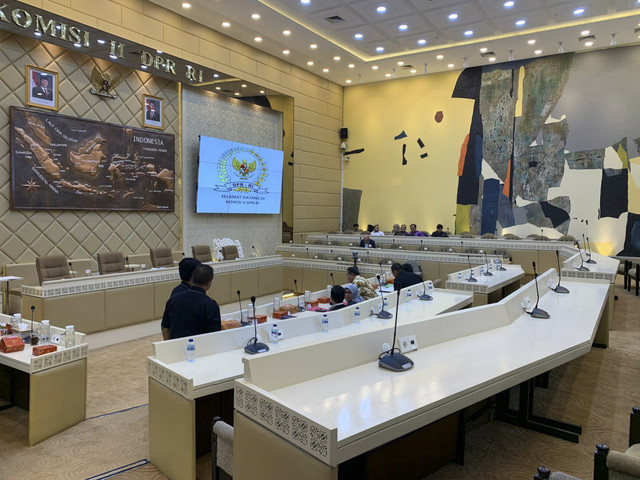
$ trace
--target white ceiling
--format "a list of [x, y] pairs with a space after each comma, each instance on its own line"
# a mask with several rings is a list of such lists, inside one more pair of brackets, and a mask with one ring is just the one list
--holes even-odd
[[[510, 61], [510, 52], [514, 61], [534, 57], [538, 48], [543, 56], [558, 53], [560, 41], [565, 52], [609, 47], [614, 33], [617, 45], [639, 43], [638, 33], [633, 30], [640, 28], [640, 0], [516, 0], [512, 8], [504, 8], [504, 0], [313, 0], [306, 6], [298, 0], [188, 0], [192, 6], [188, 10], [182, 7], [183, 0], [151, 0], [152, 2], [341, 85], [376, 82], [416, 75], [490, 64], [493, 57], [496, 63]], [[592, 48], [579, 39], [585, 30], [596, 37]], [[376, 8], [382, 5], [387, 7], [387, 13], [378, 14]], [[336, 16], [344, 21], [330, 23], [326, 18]], [[450, 13], [458, 13], [458, 19], [454, 21], [447, 19]], [[515, 22], [521, 19], [527, 21], [523, 27], [516, 27]], [[404, 33], [397, 28], [402, 23], [409, 27]], [[572, 12], [583, 7], [584, 13], [577, 16]], [[359, 41], [353, 38], [357, 32], [365, 37]], [[469, 38], [463, 34], [468, 29], [474, 32]], [[421, 39], [427, 40], [423, 47], [416, 42]], [[377, 53], [376, 47], [384, 47], [384, 53]], [[254, 13], [260, 14], [260, 19], [251, 19]], [[221, 26], [224, 21], [230, 22], [229, 28]], [[480, 50], [483, 46], [488, 52], [483, 56]], [[258, 36], [263, 37], [259, 44], [254, 38]], [[290, 30], [290, 36], [283, 35], [284, 30]]]

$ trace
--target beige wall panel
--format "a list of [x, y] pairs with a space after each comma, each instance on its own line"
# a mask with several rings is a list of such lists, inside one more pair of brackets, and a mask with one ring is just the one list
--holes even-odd
[[255, 60], [243, 54], [232, 52], [230, 55], [230, 62], [235, 68], [240, 70], [240, 71], [255, 75], [257, 69]]
[[256, 296], [259, 290], [258, 279], [258, 275], [253, 271], [238, 271], [234, 272], [231, 272], [230, 284], [231, 292], [237, 297], [237, 291], [240, 290], [240, 296], [243, 300], [248, 299], [252, 296]]
[[288, 74], [292, 73], [291, 72], [291, 64], [280, 59], [276, 57], [270, 56], [268, 61], [268, 65], [276, 69], [281, 72]]
[[334, 182], [324, 181], [302, 178], [298, 178], [296, 181], [296, 190], [300, 190], [312, 192], [333, 193], [340, 194], [341, 190], [341, 186], [339, 182]]
[[283, 287], [283, 266], [273, 266], [271, 267], [263, 267], [258, 270], [259, 287], [258, 294], [261, 296], [271, 294], [281, 294]]
[[152, 284], [123, 288], [111, 289], [104, 291], [104, 304], [106, 329], [110, 329], [117, 328], [133, 324], [154, 320], [154, 288]]
[[302, 137], [294, 133], [294, 148], [297, 150], [309, 151], [313, 152], [317, 151], [318, 147], [318, 143], [317, 139], [306, 137]]
[[339, 121], [339, 123], [342, 123], [342, 117], [343, 111], [342, 106], [336, 105], [327, 105], [327, 115]]
[[181, 29], [199, 38], [199, 39], [211, 42], [215, 42], [218, 36], [217, 32], [216, 32], [205, 26], [200, 23], [191, 20], [187, 18], [182, 18], [181, 25]]
[[41, 8], [50, 12], [69, 18], [73, 18], [78, 22], [83, 23], [89, 26], [97, 27], [98, 23], [96, 18], [94, 16], [88, 15], [78, 12], [76, 12], [73, 8], [69, 8], [59, 4], [59, 3], [46, 0], [42, 2]]
[[447, 277], [449, 274], [463, 270], [467, 268], [464, 264], [450, 263], [444, 263], [440, 262], [439, 265], [439, 277], [442, 281], [441, 288], [446, 284]]
[[167, 43], [174, 45], [182, 50], [191, 51], [195, 45], [197, 45], [199, 40], [197, 36], [187, 33], [190, 31], [183, 31], [181, 25], [177, 28], [170, 25], [164, 25], [164, 36], [163, 40]]
[[215, 32], [215, 42], [220, 45], [221, 48], [225, 48], [233, 52], [237, 53], [242, 54], [244, 47], [242, 43], [224, 34], [219, 32]]
[[[330, 106], [338, 107], [342, 111], [343, 94], [343, 90], [341, 86], [335, 84], [331, 84], [327, 87], [329, 91], [324, 93], [323, 97]], [[337, 89], [333, 88], [337, 86]]]
[[508, 252], [511, 259], [511, 263], [518, 265], [520, 265], [525, 273], [531, 275], [533, 274], [532, 262], [536, 261], [536, 265], [540, 264], [539, 263], [539, 252], [534, 250], [533, 251], [519, 250], [514, 249]]
[[542, 250], [538, 252], [538, 259], [539, 263], [536, 263], [536, 269], [539, 274], [544, 272], [550, 269], [557, 269], [557, 263], [556, 252], [555, 250], [547, 251], [542, 251]]
[[[330, 278], [327, 271], [323, 270], [319, 270], [305, 269], [303, 275], [302, 290], [316, 291], [325, 288], [329, 284], [331, 284]], [[300, 282], [297, 284], [300, 285]]]
[[[89, 293], [44, 299], [41, 313], [39, 314], [37, 305], [34, 314], [42, 319], [49, 319], [52, 325], [63, 328], [67, 325], [74, 325], [76, 331], [83, 333], [91, 333], [105, 330], [106, 326], [105, 305], [104, 300], [105, 296], [103, 291]], [[23, 311], [27, 312], [27, 318], [30, 318], [30, 306], [28, 297], [23, 297]]]
[[[438, 262], [418, 261], [419, 264], [422, 270], [423, 274], [423, 280], [429, 280], [434, 281], [440, 278]], [[440, 287], [444, 289], [444, 284], [441, 284]]]
[[294, 216], [296, 223], [296, 227], [294, 235], [300, 232], [333, 231], [339, 229], [339, 219], [331, 220], [298, 218], [294, 208]]
[[[295, 96], [295, 92], [299, 92], [302, 81], [289, 73], [282, 72], [280, 78], [280, 84], [282, 88], [284, 93]], [[297, 112], [297, 108], [294, 109], [294, 114]], [[294, 119], [298, 119], [294, 117]]]
[[293, 267], [283, 267], [283, 290], [294, 290], [295, 286], [294, 280], [297, 280], [298, 289], [302, 291], [303, 272], [303, 268]]
[[97, 21], [96, 27], [101, 30], [105, 31], [118, 36], [125, 37], [133, 42], [139, 43], [143, 43], [144, 39], [144, 35], [138, 34], [120, 26], [106, 21], [99, 18]]
[[277, 83], [280, 77], [281, 73], [280, 71], [263, 63], [258, 63], [257, 66], [256, 75], [261, 78], [268, 81], [273, 83]]
[[301, 112], [301, 122], [307, 123], [319, 126], [328, 129], [333, 129], [337, 131], [342, 126], [342, 122], [323, 114], [319, 114], [311, 111], [302, 109]]
[[[137, 12], [142, 13], [144, 10], [144, 0], [112, 0], [116, 3], [122, 5], [126, 8], [128, 8]], [[92, 0], [84, 0], [87, 1], [94, 1]]]
[[213, 285], [209, 291], [207, 292], [209, 296], [217, 301], [220, 305], [229, 303], [235, 299], [237, 300], [237, 296], [234, 290], [232, 297], [230, 280], [231, 274], [229, 273], [220, 273], [214, 275]]
[[128, 9], [124, 9], [122, 16], [122, 27], [134, 31], [144, 32], [145, 37], [161, 41], [163, 40], [164, 31], [164, 27], [163, 23], [133, 10]]
[[[115, 25], [121, 25], [123, 21], [122, 6], [109, 0], [100, 0], [99, 5], [100, 18], [105, 21]], [[83, 14], [90, 16], [95, 15], [97, 5], [95, 0], [89, 2], [85, 0], [71, 0], [71, 8]]]
[[313, 193], [305, 192], [301, 191], [295, 193], [294, 198], [294, 203], [297, 205], [306, 205], [317, 204], [329, 206], [340, 206], [340, 196], [335, 194]]
[[257, 49], [250, 45], [244, 44], [243, 53], [246, 56], [260, 63], [267, 64], [268, 60], [269, 54], [258, 49]]
[[331, 181], [335, 181], [335, 170], [333, 169], [314, 166], [302, 165], [300, 167], [300, 176], [305, 178], [309, 178], [321, 180]]
[[174, 13], [160, 6], [145, 0], [143, 4], [144, 8], [144, 15], [159, 21], [165, 25], [170, 25], [176, 28], [180, 28], [181, 24], [181, 18]]
[[171, 292], [180, 282], [178, 280], [173, 282], [158, 282], [153, 284], [154, 311], [153, 315], [154, 319], [161, 319], [163, 315], [166, 303], [170, 296]]

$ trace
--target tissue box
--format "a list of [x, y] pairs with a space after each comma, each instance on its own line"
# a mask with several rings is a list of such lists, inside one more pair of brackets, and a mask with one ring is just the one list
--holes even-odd
[[224, 330], [232, 329], [241, 327], [241, 324], [239, 320], [222, 320], [221, 323], [221, 329]]
[[329, 304], [330, 302], [330, 298], [328, 297], [320, 297], [317, 299], [318, 303], [325, 304]]
[[21, 337], [17, 336], [4, 336], [0, 341], [0, 351], [6, 353], [10, 353], [24, 350], [25, 345]]
[[[267, 320], [267, 316], [265, 315], [256, 315], [255, 318], [256, 319], [258, 324], [265, 323]], [[255, 317], [251, 316], [249, 318], [249, 323], [252, 323], [254, 318]]]
[[49, 353], [57, 351], [57, 346], [49, 344], [44, 344], [46, 345], [42, 345], [34, 346], [32, 352], [33, 356], [38, 356]]

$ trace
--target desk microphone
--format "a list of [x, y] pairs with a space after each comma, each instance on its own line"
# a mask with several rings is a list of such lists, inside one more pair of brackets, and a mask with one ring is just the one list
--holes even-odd
[[259, 257], [258, 253], [255, 247], [256, 246], [251, 245], [253, 246], [251, 247], [254, 252], [254, 256], [257, 257]]
[[352, 256], [354, 264], [354, 268], [355, 266], [357, 269], [358, 254], [358, 253], [359, 252], [356, 251], [352, 252]]
[[370, 252], [367, 248], [366, 254], [367, 252], [367, 263], [370, 263]]
[[390, 349], [379, 355], [379, 367], [397, 372], [405, 371], [413, 367], [414, 363], [411, 359], [401, 353], [399, 349], [395, 347], [397, 330], [398, 309], [400, 302], [400, 297], [401, 285], [400, 283], [397, 292], [397, 296], [396, 311], [394, 329], [393, 341]]
[[131, 271], [131, 268], [129, 262], [129, 258], [127, 255], [125, 258], [126, 265], [128, 270]]
[[486, 251], [484, 252], [485, 260], [487, 264], [487, 268], [485, 272], [484, 273], [485, 276], [493, 276], [493, 275], [489, 270], [489, 264], [487, 255]]
[[577, 248], [578, 248], [581, 261], [581, 265], [578, 267], [574, 267], [579, 271], [590, 271], [590, 269], [588, 267], [584, 266], [584, 261], [580, 247], [579, 241], [576, 241]]
[[422, 285], [423, 283], [423, 293], [424, 294], [420, 295], [419, 299], [425, 301], [430, 301], [434, 298], [426, 293], [427, 291], [424, 280], [423, 279]]
[[[241, 295], [241, 294], [240, 290], [237, 290], [237, 294], [239, 305], [239, 310], [241, 318], [241, 323], [243, 323], [242, 312]], [[248, 323], [248, 318], [246, 323], [247, 325]]]
[[297, 303], [298, 309], [301, 313], [302, 312], [306, 311], [306, 308], [302, 305], [300, 303], [300, 296], [298, 295], [297, 280], [298, 279], [294, 279], [295, 291], [296, 292], [294, 292], [297, 297]]
[[534, 308], [528, 313], [534, 318], [548, 319], [550, 317], [549, 313], [539, 308], [538, 307], [540, 297], [539, 294], [537, 279], [537, 274], [536, 269], [535, 262], [536, 261], [532, 262], [534, 273], [534, 280], [535, 282], [537, 299]]
[[395, 238], [392, 238], [392, 249], [396, 248], [395, 247]]
[[269, 347], [264, 343], [258, 342], [257, 331], [257, 321], [255, 309], [255, 303], [256, 297], [252, 295], [251, 300], [253, 307], [253, 315], [254, 333], [254, 337], [250, 339], [244, 349], [244, 351], [250, 354], [254, 354], [263, 353], [269, 351]]
[[[389, 312], [384, 310], [384, 295], [382, 291], [381, 279], [381, 275], [377, 275], [377, 276], [382, 303], [382, 307], [380, 311], [377, 315], [378, 318], [384, 319], [388, 319], [393, 318], [393, 315]], [[402, 285], [398, 283], [399, 287]], [[394, 344], [395, 342], [395, 336], [394, 338]]]
[[467, 279], [468, 282], [475, 282], [479, 281], [473, 276], [473, 269], [470, 262], [470, 258], [469, 254], [467, 254], [468, 262], [470, 269], [470, 274], [468, 278]]
[[503, 267], [502, 260], [499, 255], [497, 251], [498, 250], [494, 250], [495, 254], [499, 262], [497, 267], [496, 270], [499, 271], [506, 271], [506, 268]]
[[326, 236], [327, 244], [327, 245], [331, 245], [331, 242], [329, 240], [329, 235]]
[[335, 286], [335, 282], [333, 272], [330, 272], [329, 274], [332, 280], [333, 286]]
[[596, 261], [592, 259], [592, 254], [590, 246], [589, 238], [587, 236], [586, 238], [586, 242], [588, 250], [588, 255], [587, 253], [588, 258], [586, 261], [586, 263], [592, 264], [596, 264], [597, 263]]
[[380, 273], [377, 277], [378, 277], [378, 281], [380, 282], [380, 278], [383, 274], [382, 261], [382, 260], [379, 261]]
[[559, 277], [558, 284], [553, 288], [549, 288], [553, 291], [557, 293], [566, 294], [571, 292], [565, 287], [560, 285], [561, 281], [561, 269], [559, 259], [559, 252], [560, 251], [556, 250], [557, 264]]
[[72, 265], [72, 262], [68, 262], [68, 265], [70, 269], [70, 272], [71, 278], [75, 278], [75, 276]]
[[30, 333], [29, 333], [24, 337], [22, 337], [23, 342], [27, 343], [25, 344], [31, 343], [31, 337], [33, 336], [33, 332], [34, 314], [35, 306], [31, 305], [31, 326]]

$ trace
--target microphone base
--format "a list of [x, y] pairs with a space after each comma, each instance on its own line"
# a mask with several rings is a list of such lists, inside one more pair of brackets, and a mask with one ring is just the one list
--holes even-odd
[[547, 312], [539, 308], [534, 308], [530, 313], [531, 317], [533, 318], [548, 319], [550, 318], [550, 314]]
[[396, 372], [400, 372], [405, 371], [410, 369], [414, 366], [414, 362], [406, 356], [400, 353], [394, 352], [387, 354], [380, 358], [378, 363], [379, 367], [390, 370]]
[[377, 317], [383, 319], [389, 319], [393, 318], [393, 314], [390, 313], [390, 312], [383, 310], [377, 314]]
[[498, 271], [507, 271], [507, 269], [501, 266], [496, 269]]
[[559, 285], [556, 286], [556, 287], [551, 290], [553, 291], [560, 294], [566, 294], [570, 293], [569, 289], [566, 288], [566, 287]]
[[244, 350], [245, 352], [253, 355], [255, 354], [264, 353], [269, 351], [269, 347], [265, 344], [260, 342], [256, 342], [245, 346]]
[[467, 280], [469, 282], [478, 282], [478, 280], [474, 277], [467, 277], [466, 281]]
[[490, 272], [486, 272], [482, 275], [487, 276], [492, 276], [494, 275]]
[[296, 306], [298, 307], [298, 311], [301, 312], [305, 312], [307, 310], [304, 306], [300, 305]]
[[579, 266], [581, 267], [576, 267], [576, 270], [579, 271], [589, 271], [591, 270], [583, 265]]
[[589, 259], [585, 261], [585, 263], [592, 264], [597, 264], [597, 262], [596, 261], [591, 259], [590, 257]]
[[429, 301], [433, 300], [433, 297], [427, 294], [424, 294], [420, 296], [419, 299], [423, 301]]

